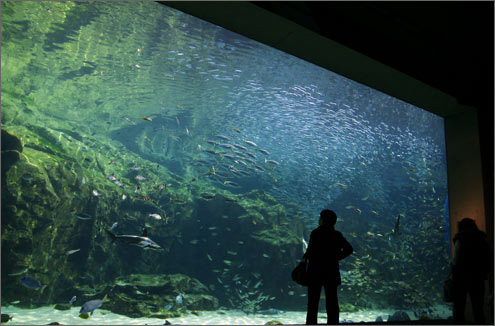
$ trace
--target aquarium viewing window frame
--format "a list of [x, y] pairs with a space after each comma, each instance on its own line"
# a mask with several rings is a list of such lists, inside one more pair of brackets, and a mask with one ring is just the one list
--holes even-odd
[[493, 240], [493, 217], [485, 214], [485, 203], [481, 159], [481, 151], [478, 126], [478, 118], [476, 109], [466, 105], [459, 104], [455, 98], [368, 57], [313, 32], [293, 22], [258, 7], [248, 2], [199, 2], [159, 1], [158, 3], [168, 6], [292, 55], [413, 105], [444, 118], [446, 147], [450, 222], [450, 237], [455, 234], [457, 221], [468, 215], [475, 220], [480, 229], [487, 231], [489, 239]]

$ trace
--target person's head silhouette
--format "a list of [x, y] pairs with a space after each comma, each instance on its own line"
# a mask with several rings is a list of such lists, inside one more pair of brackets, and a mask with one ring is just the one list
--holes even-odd
[[458, 222], [458, 231], [461, 232], [478, 231], [477, 225], [476, 224], [474, 220], [469, 218], [463, 218], [462, 220]]
[[336, 223], [337, 219], [337, 216], [335, 212], [331, 210], [325, 209], [326, 210], [322, 210], [320, 214], [319, 225], [329, 226], [333, 228]]

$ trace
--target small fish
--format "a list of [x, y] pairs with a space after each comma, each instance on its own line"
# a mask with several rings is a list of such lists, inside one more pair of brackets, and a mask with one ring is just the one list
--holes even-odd
[[188, 136], [190, 135], [190, 132], [187, 127], [185, 129], [187, 137]]
[[224, 180], [224, 185], [228, 185], [234, 187], [240, 187], [238, 183], [237, 185], [237, 183], [232, 181], [226, 180], [225, 182]]
[[259, 151], [264, 154], [266, 155], [270, 155], [270, 152], [264, 149], [258, 148], [258, 152]]
[[77, 297], [75, 296], [74, 296], [70, 299], [69, 304], [70, 305], [71, 305], [76, 301]]
[[79, 249], [73, 249], [75, 250], [70, 250], [65, 252], [65, 255], [68, 256], [77, 252], [81, 250]]
[[145, 177], [141, 175], [137, 175], [136, 177], [135, 175], [135, 179], [141, 181], [146, 180], [146, 178]]
[[41, 283], [36, 279], [30, 276], [25, 276], [27, 277], [22, 277], [20, 280], [20, 282], [23, 286], [28, 288], [37, 290], [41, 289], [43, 292], [43, 289], [47, 286], [45, 285], [41, 285]]
[[201, 194], [201, 197], [207, 200], [211, 200], [211, 199], [215, 198], [215, 195], [210, 194], [206, 193], [202, 193], [204, 194]]
[[22, 177], [22, 179], [29, 182], [30, 181], [34, 178], [33, 177], [31, 174], [24, 174]]
[[114, 174], [110, 175], [107, 175], [106, 178], [111, 181], [115, 181], [118, 180], [114, 175]]
[[347, 188], [347, 185], [339, 182], [336, 183], [336, 184], [342, 187]]
[[83, 185], [86, 184], [86, 180], [85, 177], [82, 177], [81, 182]]
[[136, 124], [136, 123], [132, 121], [129, 117], [125, 116], [122, 117], [127, 121], [132, 124]]
[[148, 117], [138, 117], [138, 119], [142, 119], [148, 121], [152, 121], [152, 119]]
[[107, 164], [110, 165], [117, 163], [116, 162], [116, 160], [112, 160]]
[[198, 243], [200, 241], [196, 239], [192, 240], [189, 242], [189, 243], [194, 245]]
[[236, 254], [237, 256], [237, 252], [233, 251], [227, 251], [227, 254], [235, 256]]
[[182, 293], [178, 293], [180, 294], [176, 297], [175, 301], [178, 305], [182, 305], [183, 301], [183, 298]]
[[168, 310], [172, 309], [172, 306], [173, 305], [169, 304], [165, 306], [165, 310], [170, 311]]
[[180, 121], [178, 117], [177, 116], [175, 117], [176, 119], [177, 124], [180, 128]]
[[157, 184], [157, 189], [161, 190], [165, 188], [165, 184], [159, 184], [158, 186]]
[[111, 227], [111, 231], [112, 231], [118, 226], [118, 222], [114, 222]]
[[237, 131], [236, 132], [240, 133], [242, 132], [238, 129], [233, 127], [228, 128], [231, 130]]
[[133, 169], [131, 170], [138, 171], [142, 169], [143, 168], [139, 167], [134, 167], [130, 169]]
[[254, 286], [255, 290], [256, 289], [262, 284], [262, 280], [261, 280], [257, 282]]
[[208, 259], [211, 261], [213, 261], [212, 257], [207, 253], [208, 254], [206, 254]]
[[93, 188], [92, 194], [95, 196], [102, 196], [103, 194], [94, 189]]
[[270, 257], [269, 255], [264, 253], [263, 256], [263, 257], [267, 258], [271, 258]]
[[14, 272], [7, 275], [9, 276], [18, 276], [24, 274], [28, 272], [28, 268], [21, 267], [23, 268], [21, 269], [16, 269], [13, 271]]
[[102, 299], [104, 300], [91, 300], [83, 304], [83, 305], [80, 310], [79, 314], [89, 313], [92, 315], [95, 309], [96, 309], [100, 308], [107, 298], [107, 295]]
[[93, 218], [89, 215], [84, 213], [75, 213], [74, 216], [79, 219], [82, 220], [88, 220]]
[[229, 266], [233, 263], [229, 260], [225, 260], [223, 262], [227, 265]]
[[280, 163], [276, 161], [272, 160], [269, 160], [265, 159], [264, 162], [265, 160], [265, 164], [280, 165]]
[[149, 138], [146, 136], [144, 136], [145, 141], [146, 139], [151, 145], [153, 143], [150, 138]]
[[[272, 308], [271, 309], [263, 310], [257, 312], [257, 313], [267, 315], [274, 315], [283, 314], [286, 312], [281, 310], [280, 310]], [[270, 300], [274, 300], [272, 299], [270, 298]]]
[[245, 143], [250, 145], [254, 147], [257, 147], [257, 144], [251, 141], [243, 139], [243, 143], [244, 141]]
[[137, 198], [141, 200], [148, 201], [152, 201], [152, 199], [150, 197], [142, 195], [138, 195]]
[[122, 196], [122, 200], [126, 200], [127, 196], [128, 195], [123, 194]]
[[159, 214], [153, 213], [154, 214], [149, 214], [150, 217], [152, 217], [157, 220], [161, 220], [162, 218]]
[[167, 136], [177, 141], [181, 141], [181, 138], [179, 136], [175, 136], [175, 135], [170, 134]]

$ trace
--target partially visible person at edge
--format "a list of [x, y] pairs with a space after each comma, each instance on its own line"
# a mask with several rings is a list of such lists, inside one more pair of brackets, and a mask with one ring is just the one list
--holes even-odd
[[341, 279], [339, 269], [339, 261], [347, 257], [353, 253], [353, 248], [340, 232], [334, 229], [338, 217], [334, 211], [326, 209], [320, 212], [319, 227], [312, 231], [311, 233], [308, 247], [303, 257], [308, 259], [308, 307], [306, 320], [306, 324], [311, 325], [317, 324], [317, 318], [319, 301], [322, 287], [324, 287], [326, 300], [327, 324], [339, 324], [339, 309], [337, 291], [337, 286], [341, 284]]
[[475, 324], [485, 324], [483, 306], [484, 308], [485, 280], [487, 279], [490, 268], [490, 264], [493, 265], [493, 255], [486, 239], [486, 234], [478, 229], [474, 220], [469, 218], [465, 218], [458, 222], [458, 233], [453, 237], [454, 247], [454, 256], [452, 262], [452, 277], [454, 285], [454, 302], [453, 315], [455, 324], [465, 324], [465, 316], [464, 314], [467, 294], [469, 294], [471, 301]]

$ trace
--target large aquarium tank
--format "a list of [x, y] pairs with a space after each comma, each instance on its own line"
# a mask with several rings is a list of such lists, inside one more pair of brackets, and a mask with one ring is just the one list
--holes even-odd
[[[448, 318], [451, 309], [442, 301], [442, 285], [449, 272], [449, 225], [444, 124], [443, 118], [302, 60], [156, 2], [41, 2], [1, 1], [1, 299], [2, 321], [12, 324], [164, 324], [226, 324], [305, 323], [308, 289], [293, 282], [290, 273], [300, 260], [323, 208], [333, 209], [338, 215], [336, 227], [354, 247], [354, 253], [339, 263], [342, 282], [338, 289], [341, 322], [385, 320], [399, 311], [411, 319]], [[322, 294], [319, 321], [327, 321]]]

